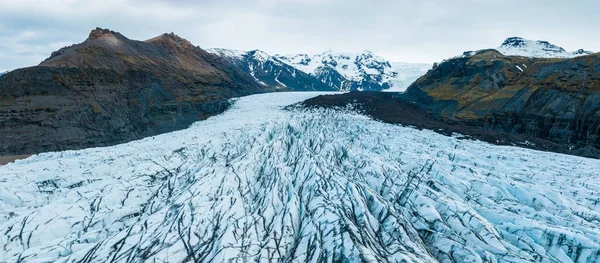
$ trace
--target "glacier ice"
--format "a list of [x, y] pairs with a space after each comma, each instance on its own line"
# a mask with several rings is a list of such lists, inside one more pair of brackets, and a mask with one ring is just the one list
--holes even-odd
[[41, 154], [0, 167], [0, 225], [3, 262], [247, 262], [356, 262], [600, 262], [600, 161], [591, 159], [490, 144], [440, 135], [434, 132], [378, 122], [348, 110], [283, 108], [321, 93], [289, 93], [254, 95], [237, 99], [231, 109], [222, 114], [194, 124], [190, 128], [116, 146]]

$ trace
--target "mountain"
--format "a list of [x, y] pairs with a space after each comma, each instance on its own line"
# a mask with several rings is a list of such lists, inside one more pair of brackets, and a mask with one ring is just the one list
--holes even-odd
[[[284, 91], [317, 91], [384, 90], [396, 85], [395, 90], [401, 90], [425, 71], [424, 65], [397, 64], [403, 72], [395, 71], [389, 62], [369, 52], [354, 54], [327, 52], [313, 56], [301, 55], [291, 57], [270, 55], [258, 50], [244, 52], [221, 49], [204, 50], [171, 32], [145, 41], [131, 40], [116, 31], [98, 28], [91, 32], [84, 42], [60, 49], [37, 66], [15, 70], [3, 75], [0, 84], [0, 155], [16, 155], [61, 150], [111, 145], [184, 128], [195, 121], [205, 119], [221, 112], [228, 107], [230, 98], [263, 92]], [[306, 57], [305, 62], [299, 61], [299, 57]]]
[[371, 117], [385, 122], [396, 123], [434, 130], [445, 134], [460, 133], [488, 142], [505, 145], [519, 145], [524, 147], [596, 158], [600, 158], [600, 76], [600, 53], [586, 54], [591, 52], [577, 51], [580, 55], [567, 58], [563, 49], [543, 41], [527, 41], [520, 38], [508, 38], [500, 49], [505, 54], [493, 49], [466, 52], [462, 55], [442, 61], [409, 86], [404, 94], [343, 94], [313, 100], [309, 104], [327, 107], [352, 105]]
[[320, 91], [337, 90], [332, 87], [325, 84], [313, 76], [298, 70], [277, 58], [259, 50], [247, 51], [248, 52], [234, 50], [222, 49], [207, 49], [207, 51], [228, 59], [234, 64], [241, 68], [254, 78], [255, 81], [261, 85], [275, 87], [279, 89], [284, 89], [298, 91]]
[[106, 29], [96, 28], [84, 42], [60, 49], [37, 66], [14, 70], [2, 76], [0, 84], [0, 155], [11, 155], [111, 145], [184, 128], [194, 122], [219, 113], [228, 107], [228, 99], [249, 94], [280, 90], [275, 87], [260, 85], [245, 71], [227, 60], [207, 52], [193, 45], [188, 41], [173, 34], [166, 34], [144, 41], [131, 40], [119, 33]]
[[600, 77], [597, 73], [600, 69], [600, 53], [567, 59], [557, 59], [533, 58], [514, 56], [506, 56], [494, 50], [482, 50], [468, 57], [456, 58], [445, 61], [427, 73], [410, 86], [405, 94], [405, 98], [429, 110], [440, 118], [518, 134], [525, 134], [583, 150], [589, 147], [600, 149], [600, 117]]
[[593, 52], [580, 49], [572, 52], [568, 52], [563, 48], [545, 41], [535, 40], [529, 40], [519, 37], [510, 37], [505, 40], [500, 47], [495, 49], [507, 56], [523, 56], [527, 57], [550, 58], [571, 58], [573, 57], [592, 54]]
[[254, 95], [237, 99], [226, 112], [182, 130], [111, 147], [41, 154], [0, 167], [0, 244], [5, 262], [446, 262], [600, 262], [600, 200], [598, 195], [600, 160], [494, 145], [376, 121], [353, 112], [324, 109], [306, 110], [287, 106], [318, 95], [314, 93], [288, 92]]
[[340, 91], [357, 90], [377, 90], [404, 91], [408, 85], [421, 76], [432, 66], [428, 64], [408, 63], [392, 63], [367, 51], [361, 54], [335, 53], [330, 51], [315, 55], [300, 54], [296, 55], [270, 55], [259, 50], [249, 51], [241, 51], [215, 48], [208, 51], [236, 62], [256, 77], [256, 82], [282, 87], [287, 87], [293, 90], [336, 90]]
[[394, 71], [390, 63], [386, 60], [376, 55], [369, 51], [357, 54], [347, 53], [337, 53], [330, 51], [318, 54], [310, 55], [306, 54], [288, 55], [275, 55], [278, 59], [291, 65], [301, 71], [312, 75], [328, 85], [338, 90], [382, 90], [391, 88], [390, 81], [398, 75], [398, 72]]
[[215, 48], [206, 50], [212, 53], [229, 59], [254, 76], [256, 81], [265, 85], [276, 86], [281, 88], [286, 87], [292, 90], [319, 90], [323, 91], [330, 90], [344, 91], [355, 90], [375, 90], [404, 91], [411, 83], [430, 69], [431, 64], [407, 63], [399, 62], [395, 63], [390, 62], [367, 51], [359, 54], [326, 52], [315, 55], [300, 54], [296, 55], [271, 55], [259, 50], [243, 51]]

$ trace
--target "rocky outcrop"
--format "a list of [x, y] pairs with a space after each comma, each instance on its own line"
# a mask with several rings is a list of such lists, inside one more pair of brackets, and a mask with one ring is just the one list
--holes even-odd
[[111, 145], [184, 128], [194, 122], [221, 112], [227, 108], [229, 98], [262, 92], [280, 90], [271, 86], [258, 84], [247, 72], [225, 59], [194, 46], [188, 41], [173, 34], [167, 34], [145, 41], [131, 40], [116, 32], [99, 28], [92, 31], [87, 39], [82, 43], [61, 49], [55, 52], [38, 66], [11, 71], [0, 78], [0, 155], [28, 154], [41, 152]]
[[440, 64], [411, 85], [401, 97], [428, 110], [440, 119], [453, 122], [516, 134], [521, 134], [562, 144], [574, 149], [600, 148], [600, 53], [568, 59], [548, 59], [505, 56], [494, 50], [482, 50], [470, 56], [451, 59]]

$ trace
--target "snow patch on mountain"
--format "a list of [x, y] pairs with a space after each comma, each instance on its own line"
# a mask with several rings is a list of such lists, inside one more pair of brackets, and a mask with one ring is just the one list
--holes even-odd
[[563, 48], [545, 41], [535, 40], [529, 40], [519, 37], [510, 37], [505, 40], [500, 47], [495, 49], [501, 53], [508, 56], [521, 56], [528, 57], [551, 58], [570, 58], [578, 56], [593, 54], [593, 52], [580, 49], [576, 51], [569, 52], [564, 49]]
[[265, 63], [268, 61], [278, 64], [283, 63], [274, 57], [270, 55], [263, 51], [259, 50], [244, 51], [229, 49], [215, 48], [211, 48], [206, 50], [207, 52], [227, 58], [239, 60], [245, 58], [250, 58], [260, 63]]
[[215, 48], [204, 49], [208, 52], [219, 56], [235, 59], [242, 59], [242, 57], [248, 53], [247, 51], [243, 51], [231, 49]]
[[226, 113], [193, 124], [190, 128], [111, 147], [41, 154], [0, 167], [0, 243], [3, 261], [12, 262], [251, 262], [335, 262], [599, 262], [600, 255], [600, 160], [596, 160], [447, 137], [430, 131], [377, 122], [351, 111], [283, 109], [288, 105], [313, 97], [320, 93], [271, 93], [238, 98]]

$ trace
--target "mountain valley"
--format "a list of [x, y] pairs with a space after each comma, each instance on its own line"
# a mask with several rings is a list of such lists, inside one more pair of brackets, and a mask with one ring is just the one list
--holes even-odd
[[14, 70], [0, 76], [0, 262], [498, 262], [588, 263], [600, 260], [600, 54], [581, 49], [571, 52], [549, 42], [510, 37], [497, 48], [468, 51], [435, 64], [391, 62], [369, 51], [350, 53], [328, 51], [315, 54], [271, 55], [260, 50], [240, 51], [220, 48], [204, 49], [170, 32], [144, 41], [132, 40], [113, 30], [95, 28], [84, 42], [59, 49], [38, 65]]

